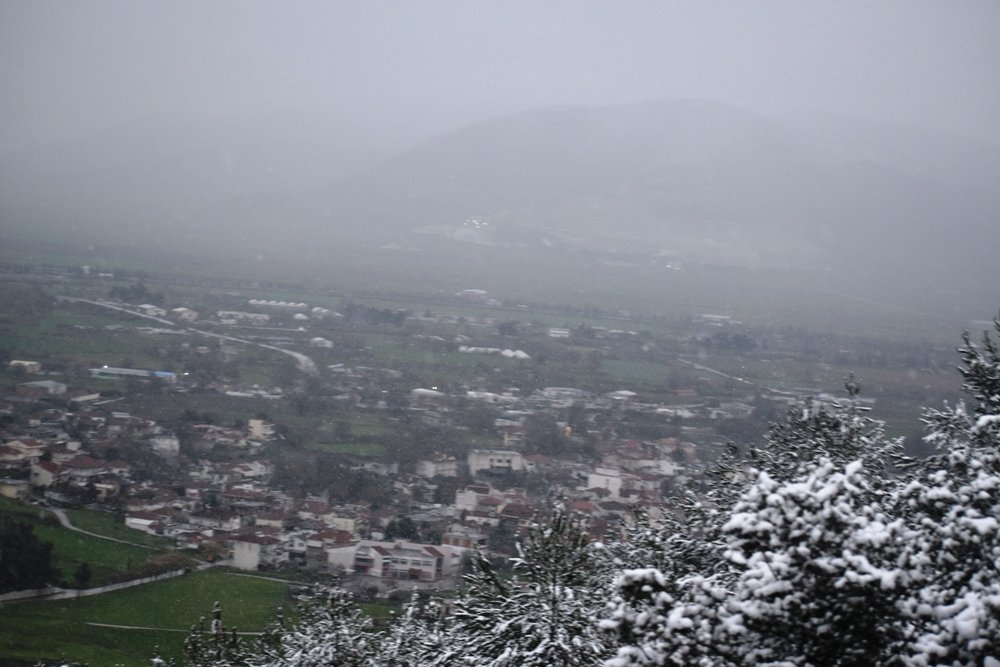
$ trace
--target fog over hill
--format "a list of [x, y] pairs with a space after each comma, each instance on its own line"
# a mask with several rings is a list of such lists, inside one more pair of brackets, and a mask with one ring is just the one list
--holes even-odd
[[999, 246], [1000, 151], [995, 146], [939, 132], [880, 122], [822, 116], [771, 117], [733, 106], [698, 100], [664, 100], [620, 106], [549, 107], [490, 119], [439, 135], [389, 157], [388, 142], [327, 120], [279, 117], [211, 121], [199, 118], [160, 118], [129, 124], [84, 141], [70, 142], [4, 159], [5, 219], [34, 222], [5, 230], [13, 236], [43, 234], [85, 243], [153, 244], [237, 256], [266, 252], [294, 261], [347, 247], [373, 252], [431, 253], [444, 265], [471, 251], [500, 263], [512, 258], [544, 276], [548, 256], [570, 253], [608, 264], [708, 265], [761, 269], [800, 269], [836, 275], [835, 282], [875, 298], [890, 298], [887, 287], [917, 288], [913, 304], [930, 288], [946, 294], [999, 283], [1000, 271], [991, 251]]
[[396, 147], [333, 115], [326, 117], [313, 114], [264, 114], [228, 117], [164, 113], [117, 125], [98, 134], [10, 152], [0, 156], [0, 202], [14, 228], [26, 228], [25, 221], [60, 230], [62, 225], [89, 242], [109, 233], [124, 239], [154, 231], [169, 235], [181, 228], [204, 225], [206, 207], [238, 198], [325, 187], [388, 156]]
[[[755, 265], [797, 265], [859, 246], [853, 235], [862, 233], [874, 244], [916, 242], [915, 251], [940, 250], [940, 238], [931, 232], [948, 222], [950, 233], [990, 233], [997, 192], [986, 188], [998, 173], [998, 150], [931, 132], [906, 132], [891, 126], [879, 134], [876, 125], [856, 122], [831, 126], [828, 119], [823, 133], [733, 107], [701, 101], [666, 101], [615, 107], [550, 108], [489, 120], [427, 141], [354, 182], [342, 198], [351, 203], [359, 191], [374, 199], [377, 193], [387, 194], [377, 215], [386, 222], [410, 230], [422, 228], [482, 243], [530, 243], [533, 237], [609, 250], [652, 252], [687, 260]], [[936, 159], [940, 151], [921, 149], [921, 142], [943, 145], [952, 169], [945, 171]], [[471, 232], [462, 222], [473, 217], [488, 223], [489, 232]]]

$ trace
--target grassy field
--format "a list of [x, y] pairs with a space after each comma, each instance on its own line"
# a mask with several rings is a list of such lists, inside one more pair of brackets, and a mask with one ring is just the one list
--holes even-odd
[[[0, 497], [0, 514], [15, 515], [33, 525], [35, 534], [39, 539], [53, 543], [53, 562], [67, 582], [72, 582], [74, 573], [82, 562], [87, 562], [92, 570], [92, 577], [87, 587], [99, 586], [119, 575], [140, 566], [159, 551], [109, 541], [75, 532], [58, 525], [55, 517], [45, 510]], [[102, 519], [90, 518], [98, 528], [107, 527]]]
[[666, 364], [642, 361], [624, 360], [602, 360], [600, 368], [609, 378], [613, 382], [619, 382], [630, 387], [662, 389], [668, 377], [672, 371]]
[[[214, 602], [221, 602], [225, 626], [236, 626], [239, 631], [261, 631], [274, 616], [276, 608], [287, 604], [287, 584], [263, 579], [235, 576], [224, 572], [206, 571], [130, 589], [71, 601], [29, 602], [0, 606], [0, 664], [31, 664], [43, 658], [57, 658], [62, 654], [73, 660], [84, 661], [96, 667], [102, 665], [145, 666], [157, 650], [163, 658], [179, 659], [185, 633], [202, 615], [209, 616]], [[171, 629], [175, 631], [127, 630], [90, 626], [88, 622]]]
[[[134, 323], [121, 316], [103, 316], [72, 306], [64, 308], [57, 308], [43, 315], [32, 317], [5, 315], [0, 327], [5, 346], [13, 357], [37, 360], [47, 364], [83, 361], [89, 364], [121, 365], [126, 362], [134, 366], [159, 368], [164, 362], [153, 354], [155, 343], [133, 331]], [[125, 328], [108, 330], [107, 326], [121, 326]]]
[[377, 457], [383, 455], [385, 448], [383, 445], [375, 443], [354, 442], [348, 443], [336, 443], [316, 442], [307, 445], [307, 449], [314, 451], [321, 452], [339, 454], [349, 454], [367, 457]]
[[110, 513], [85, 510], [66, 510], [67, 514], [73, 524], [81, 529], [109, 537], [145, 545], [159, 549], [169, 549], [173, 547], [173, 540], [166, 538], [151, 535], [129, 528], [124, 525], [123, 519]]

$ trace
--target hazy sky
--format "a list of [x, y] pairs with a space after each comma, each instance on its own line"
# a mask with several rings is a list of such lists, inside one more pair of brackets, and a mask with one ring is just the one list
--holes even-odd
[[224, 114], [297, 110], [335, 114], [383, 124], [391, 134], [416, 137], [502, 113], [553, 104], [607, 104], [668, 97], [698, 97], [727, 102], [766, 112], [814, 110], [906, 121], [1000, 141], [1000, 1], [676, 2], [501, 0], [216, 1], [1, 0], [0, 17], [0, 147], [91, 132], [134, 117], [161, 112], [206, 112]]

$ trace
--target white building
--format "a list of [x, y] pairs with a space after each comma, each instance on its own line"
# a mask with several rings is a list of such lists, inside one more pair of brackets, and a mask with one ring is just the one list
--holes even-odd
[[229, 325], [242, 324], [246, 324], [254, 326], [265, 326], [269, 324], [270, 320], [270, 316], [266, 314], [240, 311], [217, 311], [217, 316], [221, 323]]
[[442, 477], [458, 477], [458, 461], [453, 457], [445, 457], [443, 456], [432, 459], [426, 459], [418, 461], [416, 467], [416, 474], [421, 477], [428, 479], [439, 476]]
[[183, 307], [179, 307], [171, 310], [170, 313], [175, 318], [183, 321], [192, 322], [198, 320], [198, 314], [196, 311]]
[[165, 309], [151, 304], [141, 304], [136, 306], [136, 309], [148, 316], [155, 317], [162, 317], [166, 316], [167, 312]]
[[525, 461], [522, 453], [512, 450], [470, 450], [467, 459], [470, 474], [474, 475], [478, 472], [483, 470], [495, 472], [516, 472], [525, 470]]
[[612, 498], [617, 498], [621, 497], [622, 483], [622, 476], [620, 470], [615, 468], [603, 467], [597, 467], [594, 472], [588, 474], [587, 488], [600, 488], [610, 490]]
[[23, 369], [25, 373], [33, 374], [41, 372], [41, 363], [36, 361], [26, 360], [11, 360], [8, 364], [9, 370]]
[[332, 547], [327, 550], [329, 567], [343, 572], [370, 576], [386, 579], [395, 579], [419, 581], [437, 581], [445, 577], [457, 575], [461, 558], [467, 549], [449, 545], [438, 546], [404, 541], [386, 542], [363, 540], [354, 544]]
[[274, 426], [273, 424], [261, 419], [249, 419], [247, 422], [247, 437], [253, 440], [268, 440], [275, 437]]
[[91, 377], [101, 379], [119, 379], [132, 378], [148, 380], [153, 378], [157, 378], [171, 384], [177, 381], [177, 377], [175, 373], [167, 371], [154, 371], [142, 369], [121, 368], [106, 366], [89, 369]]
[[281, 545], [281, 540], [276, 537], [265, 535], [241, 535], [232, 538], [233, 552], [233, 567], [243, 570], [257, 570], [262, 565], [274, 566], [287, 561], [288, 555]]
[[171, 457], [179, 455], [180, 442], [176, 435], [164, 434], [166, 435], [158, 435], [150, 440], [153, 452], [161, 456]]

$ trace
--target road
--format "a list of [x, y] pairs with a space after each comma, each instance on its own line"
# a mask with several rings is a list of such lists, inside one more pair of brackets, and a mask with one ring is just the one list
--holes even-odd
[[300, 371], [310, 375], [318, 375], [318, 370], [314, 361], [304, 354], [279, 347], [235, 337], [183, 326], [166, 319], [148, 315], [119, 306], [98, 301], [60, 295], [59, 300], [88, 304], [125, 313], [149, 320], [188, 332], [230, 341], [258, 347], [282, 353], [294, 358]]
[[[731, 375], [715, 369], [710, 368], [701, 364], [696, 363], [686, 359], [678, 358], [677, 360], [681, 363], [688, 365], [698, 370], [719, 376], [734, 382], [742, 383], [751, 386], [756, 386], [756, 383], [752, 382], [741, 377]], [[764, 387], [766, 389], [771, 390], [770, 388]]]

